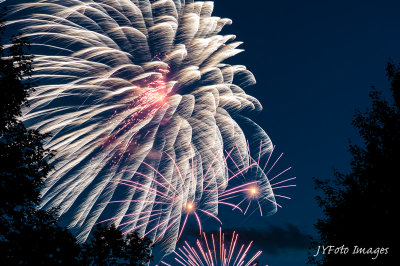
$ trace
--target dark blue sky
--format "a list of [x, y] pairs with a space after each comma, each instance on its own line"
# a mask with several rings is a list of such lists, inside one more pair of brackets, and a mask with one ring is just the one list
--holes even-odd
[[[349, 166], [350, 157], [347, 151], [349, 139], [359, 142], [356, 131], [352, 128], [351, 123], [354, 111], [369, 106], [368, 90], [371, 85], [381, 88], [387, 88], [384, 69], [390, 56], [395, 62], [400, 61], [400, 1], [260, 1], [216, 0], [214, 15], [231, 18], [234, 24], [225, 28], [225, 33], [237, 34], [237, 40], [245, 42], [242, 46], [246, 51], [235, 57], [233, 62], [246, 65], [255, 75], [258, 84], [247, 92], [257, 97], [265, 107], [262, 113], [255, 119], [265, 129], [278, 149], [286, 153], [282, 168], [287, 163], [294, 167], [292, 173], [297, 176], [297, 188], [285, 190], [285, 194], [294, 197], [289, 201], [281, 201], [285, 206], [273, 216], [259, 220], [258, 224], [245, 222], [244, 225], [266, 231], [271, 230], [271, 225], [281, 227], [282, 238], [288, 238], [286, 249], [281, 251], [271, 248], [272, 243], [261, 243], [264, 247], [264, 258], [269, 265], [305, 265], [306, 253], [301, 237], [306, 234], [313, 234], [313, 225], [321, 213], [314, 198], [316, 194], [311, 177], [332, 178], [332, 171], [335, 167], [345, 172]], [[277, 239], [278, 235], [271, 233], [271, 240]], [[290, 230], [292, 225], [300, 231]]]

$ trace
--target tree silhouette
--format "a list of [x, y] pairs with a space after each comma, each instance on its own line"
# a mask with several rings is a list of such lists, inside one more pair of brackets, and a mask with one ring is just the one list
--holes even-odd
[[86, 245], [88, 257], [95, 265], [115, 265], [119, 262], [120, 264], [125, 258], [124, 250], [125, 244], [122, 233], [113, 225], [107, 228], [97, 225], [97, 229], [93, 233], [93, 237], [90, 243]]
[[149, 239], [145, 237], [143, 238], [139, 237], [138, 233], [135, 231], [130, 232], [132, 233], [127, 234], [126, 239], [127, 243], [126, 244], [126, 253], [129, 259], [129, 265], [144, 265], [151, 260], [152, 256], [151, 255], [151, 250], [153, 247], [152, 243]]
[[350, 173], [346, 174], [334, 171], [335, 180], [331, 182], [315, 179], [316, 187], [324, 193], [323, 197], [319, 196], [317, 200], [324, 213], [325, 217], [317, 221], [315, 225], [321, 241], [314, 241], [312, 245], [313, 252], [317, 250], [319, 245], [339, 247], [343, 245], [349, 248], [347, 254], [331, 254], [316, 258], [311, 253], [309, 263], [317, 265], [392, 265], [394, 249], [395, 221], [394, 213], [396, 201], [394, 196], [397, 180], [400, 176], [398, 165], [400, 161], [400, 65], [396, 66], [390, 61], [386, 69], [387, 77], [391, 84], [390, 90], [392, 95], [391, 101], [386, 100], [373, 86], [370, 92], [370, 97], [372, 101], [372, 107], [363, 112], [357, 110], [352, 124], [358, 131], [363, 140], [363, 145], [350, 145], [349, 150], [352, 156]]
[[[42, 143], [48, 135], [41, 134], [36, 130], [28, 129], [17, 119], [21, 114], [21, 105], [26, 102], [27, 98], [33, 89], [29, 79], [32, 69], [32, 57], [25, 52], [29, 49], [29, 44], [26, 39], [19, 35], [10, 37], [11, 46], [4, 48], [2, 39], [0, 39], [0, 149], [0, 259], [1, 265], [31, 264], [76, 264], [80, 249], [73, 236], [66, 230], [57, 225], [56, 210], [46, 211], [37, 209], [40, 199], [40, 190], [47, 175], [51, 169], [46, 160], [52, 156], [52, 151], [44, 148]], [[2, 36], [4, 32], [4, 20], [2, 19], [0, 27]]]
[[129, 233], [125, 238], [121, 231], [113, 225], [109, 227], [104, 227], [98, 224], [96, 229], [93, 233], [93, 237], [89, 243], [84, 244], [84, 249], [82, 257], [82, 263], [89, 265], [145, 265], [151, 260], [151, 247], [152, 249], [151, 241], [147, 238], [140, 238], [136, 232]]

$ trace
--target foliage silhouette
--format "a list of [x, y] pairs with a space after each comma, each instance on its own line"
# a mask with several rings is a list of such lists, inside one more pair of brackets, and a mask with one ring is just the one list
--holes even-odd
[[[323, 191], [323, 196], [318, 196], [317, 200], [325, 215], [324, 219], [319, 219], [315, 226], [320, 237], [319, 241], [313, 241], [311, 250], [315, 253], [320, 245], [325, 247], [331, 245], [337, 247], [343, 246], [349, 248], [347, 254], [328, 254], [316, 257], [309, 255], [309, 263], [317, 265], [392, 265], [394, 249], [395, 219], [394, 215], [395, 205], [394, 195], [399, 172], [398, 165], [400, 161], [400, 65], [389, 62], [386, 69], [387, 77], [391, 84], [390, 90], [392, 95], [391, 101], [386, 100], [376, 88], [372, 87], [369, 95], [372, 100], [372, 107], [364, 112], [357, 111], [352, 124], [358, 131], [363, 140], [363, 145], [350, 145], [349, 150], [352, 156], [350, 173], [346, 174], [334, 171], [335, 181], [325, 181], [318, 179], [314, 179], [317, 188]], [[366, 249], [361, 253], [374, 253], [372, 254], [354, 254], [355, 246]]]
[[89, 243], [84, 244], [84, 249], [82, 259], [82, 264], [93, 265], [145, 265], [151, 260], [151, 247], [152, 249], [151, 241], [147, 238], [140, 238], [136, 232], [129, 233], [125, 238], [121, 231], [113, 225], [109, 227], [104, 227], [98, 224], [96, 229], [93, 233], [93, 237]]
[[[0, 39], [0, 163], [0, 258], [2, 265], [31, 264], [76, 264], [80, 249], [71, 233], [57, 225], [57, 219], [56, 210], [45, 211], [37, 209], [40, 199], [40, 190], [47, 175], [51, 169], [47, 161], [54, 154], [49, 150], [44, 148], [42, 143], [48, 135], [40, 134], [37, 130], [25, 128], [24, 124], [17, 119], [21, 114], [21, 105], [25, 103], [29, 95], [33, 90], [29, 77], [32, 71], [32, 57], [26, 53], [30, 46], [26, 39], [18, 35], [10, 38], [11, 47], [4, 48], [2, 39]], [[4, 18], [1, 22], [1, 34], [4, 34]]]
[[127, 235], [126, 238], [127, 242], [126, 253], [129, 259], [129, 265], [143, 265], [150, 261], [152, 258], [151, 254], [151, 250], [154, 246], [150, 240], [151, 239], [145, 238], [141, 238], [136, 231], [133, 231]]

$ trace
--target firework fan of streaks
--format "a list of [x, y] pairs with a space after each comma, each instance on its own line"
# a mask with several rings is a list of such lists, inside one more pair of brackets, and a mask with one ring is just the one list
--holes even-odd
[[[212, 16], [213, 3], [176, 0], [149, 1], [145, 0], [40, 0], [36, 1], [6, 1], [13, 5], [9, 26], [22, 31], [32, 42], [32, 52], [35, 56], [35, 70], [33, 78], [39, 85], [30, 98], [30, 106], [25, 108], [23, 118], [27, 125], [52, 134], [45, 146], [58, 151], [53, 159], [54, 171], [50, 174], [43, 192], [42, 208], [60, 207], [61, 218], [82, 242], [87, 238], [94, 224], [101, 222], [114, 223], [125, 231], [135, 230], [162, 245], [166, 254], [174, 249], [182, 221], [182, 212], [189, 201], [215, 216], [218, 212], [218, 195], [225, 190], [229, 178], [224, 151], [230, 151], [230, 157], [241, 163], [240, 168], [249, 167], [249, 162], [257, 161], [249, 157], [243, 126], [251, 128], [251, 134], [246, 137], [257, 142], [263, 140], [262, 153], [267, 155], [273, 147], [266, 133], [253, 122], [245, 117], [246, 113], [263, 109], [258, 101], [245, 93], [244, 88], [255, 83], [253, 75], [244, 66], [224, 64], [224, 60], [240, 52], [234, 35], [218, 35], [222, 28], [231, 20]], [[276, 204], [266, 204], [265, 209], [271, 213], [276, 211]], [[265, 189], [273, 192], [268, 182], [264, 182]], [[269, 200], [275, 201], [272, 192]]]
[[[231, 152], [225, 151], [227, 160], [227, 168], [230, 173], [228, 181], [228, 185], [224, 191], [218, 194], [218, 203], [223, 205], [232, 207], [232, 211], [237, 210], [244, 214], [258, 212], [263, 217], [263, 205], [273, 204], [282, 209], [282, 206], [274, 199], [277, 197], [284, 199], [292, 199], [279, 191], [286, 188], [297, 187], [293, 182], [297, 177], [286, 177], [292, 167], [281, 170], [278, 166], [283, 154], [276, 154], [274, 145], [268, 156], [262, 155], [263, 143], [261, 140], [258, 146], [252, 152], [248, 144], [248, 155], [249, 161], [247, 167], [241, 167], [243, 158], [238, 161], [234, 158], [230, 156]], [[236, 146], [234, 149], [238, 149]], [[254, 208], [251, 208], [252, 204]]]
[[[197, 266], [201, 265], [214, 266], [248, 266], [257, 265], [256, 260], [262, 253], [262, 251], [257, 251], [253, 256], [248, 256], [253, 242], [252, 241], [247, 245], [243, 244], [239, 244], [238, 239], [239, 235], [235, 232], [232, 233], [232, 236], [229, 242], [226, 241], [225, 235], [219, 228], [219, 235], [210, 234], [212, 235], [208, 237], [203, 231], [202, 239], [196, 241], [196, 247], [190, 246], [185, 240], [185, 244], [174, 251], [176, 263], [186, 266]], [[171, 266], [171, 265], [161, 260], [161, 265]]]

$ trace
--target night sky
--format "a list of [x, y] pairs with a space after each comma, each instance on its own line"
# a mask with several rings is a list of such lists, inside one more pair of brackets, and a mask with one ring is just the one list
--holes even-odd
[[[229, 231], [234, 228], [240, 235], [239, 239], [247, 241], [254, 240], [253, 254], [258, 249], [264, 250], [259, 265], [281, 266], [306, 265], [309, 240], [309, 236], [315, 235], [313, 225], [322, 214], [315, 200], [317, 193], [314, 189], [312, 177], [324, 179], [333, 177], [333, 168], [345, 172], [349, 169], [350, 156], [347, 151], [350, 138], [354, 144], [360, 142], [356, 132], [350, 124], [355, 110], [366, 108], [369, 104], [368, 92], [371, 85], [383, 89], [388, 87], [385, 77], [385, 66], [390, 57], [395, 62], [400, 62], [400, 16], [400, 1], [284, 1], [264, 1], [216, 0], [213, 15], [233, 19], [233, 24], [224, 28], [223, 34], [236, 34], [237, 40], [245, 42], [239, 47], [246, 50], [228, 61], [232, 63], [245, 65], [256, 77], [257, 85], [247, 89], [247, 93], [258, 98], [264, 108], [262, 112], [252, 117], [267, 133], [277, 147], [278, 152], [285, 152], [277, 170], [283, 170], [290, 166], [294, 167], [286, 178], [296, 176], [296, 187], [283, 190], [281, 194], [292, 197], [292, 200], [278, 199], [283, 208], [270, 217], [260, 217], [256, 214], [244, 218], [238, 214], [234, 215], [228, 211], [224, 213], [224, 230]], [[197, 238], [198, 230], [195, 223], [188, 225], [185, 231], [187, 239], [191, 240]], [[210, 219], [204, 219], [204, 229], [215, 228], [216, 223]]]
[[271, 265], [305, 265], [308, 247], [306, 235], [315, 235], [313, 225], [322, 214], [314, 198], [317, 194], [311, 177], [332, 178], [335, 167], [345, 173], [349, 168], [350, 155], [347, 151], [350, 138], [354, 144], [360, 142], [356, 131], [351, 125], [352, 118], [356, 109], [364, 110], [370, 103], [368, 96], [369, 86], [374, 85], [382, 90], [388, 87], [385, 76], [385, 67], [389, 57], [396, 62], [400, 62], [400, 20], [399, 16], [400, 2], [396, 1], [256, 1], [216, 0], [214, 15], [232, 18], [233, 24], [225, 28], [225, 33], [236, 33], [238, 41], [243, 41], [244, 52], [233, 58], [233, 62], [243, 64], [255, 74], [257, 85], [249, 89], [248, 93], [257, 97], [263, 105], [264, 111], [254, 119], [263, 127], [279, 150], [285, 153], [281, 167], [282, 171], [287, 164], [293, 166], [292, 175], [296, 176], [297, 187], [284, 190], [286, 195], [292, 196], [292, 200], [279, 201], [284, 205], [275, 215], [261, 219], [255, 218], [258, 222], [244, 223], [243, 227], [248, 230], [256, 229], [260, 232], [267, 232], [268, 240], [255, 238], [263, 234], [254, 234], [253, 240], [259, 243], [264, 252], [263, 259], [259, 261]]
[[[370, 105], [368, 94], [370, 86], [374, 85], [381, 90], [389, 87], [385, 77], [385, 67], [389, 58], [396, 62], [400, 61], [400, 20], [399, 16], [400, 2], [396, 1], [256, 1], [216, 0], [214, 15], [232, 18], [233, 24], [225, 28], [223, 32], [237, 35], [237, 40], [243, 41], [244, 52], [234, 57], [231, 62], [244, 65], [253, 72], [257, 80], [257, 84], [246, 92], [257, 97], [265, 109], [254, 118], [267, 132], [279, 151], [285, 153], [281, 163], [282, 171], [286, 165], [294, 166], [290, 174], [297, 177], [297, 187], [285, 189], [284, 194], [292, 197], [292, 200], [278, 200], [284, 205], [275, 215], [261, 218], [255, 215], [233, 226], [245, 239], [252, 239], [264, 253], [259, 261], [263, 265], [306, 265], [308, 246], [308, 235], [315, 235], [313, 225], [322, 214], [314, 198], [317, 194], [311, 177], [323, 178], [333, 178], [333, 168], [345, 172], [349, 169], [350, 156], [347, 151], [350, 138], [354, 144], [361, 142], [351, 123], [355, 109], [363, 110]], [[225, 231], [230, 226], [229, 222], [224, 222]]]

